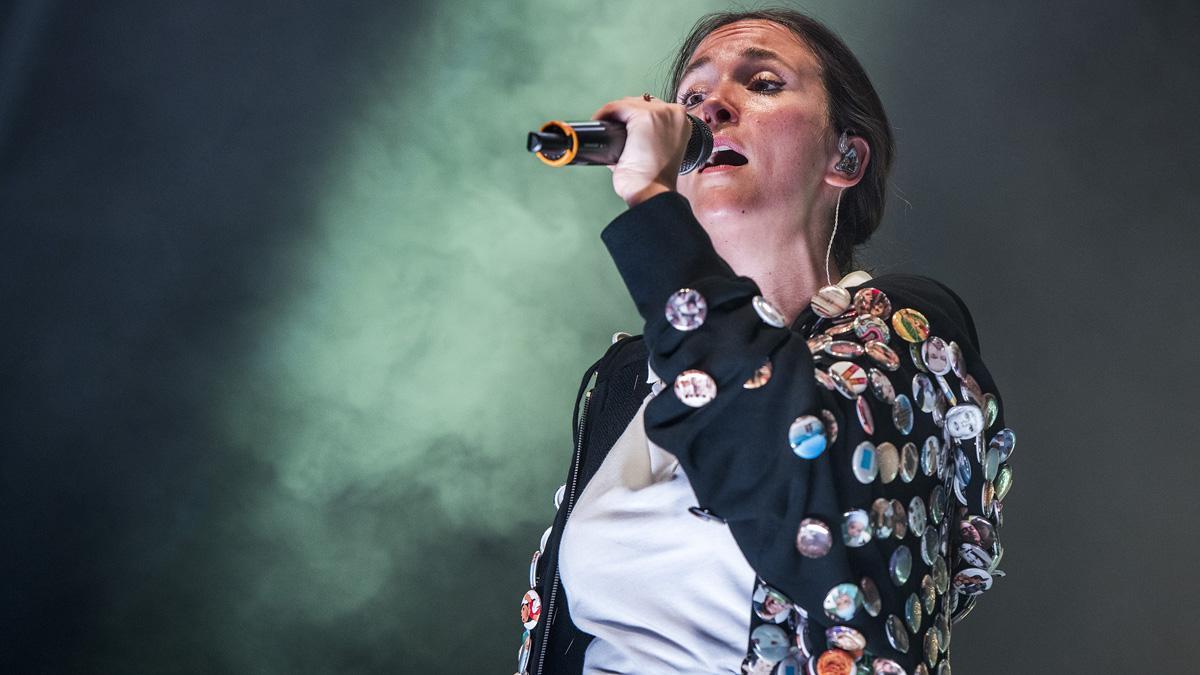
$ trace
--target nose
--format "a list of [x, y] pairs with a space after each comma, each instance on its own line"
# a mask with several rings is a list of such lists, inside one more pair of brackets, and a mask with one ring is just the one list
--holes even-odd
[[723, 89], [715, 91], [702, 102], [700, 107], [703, 119], [711, 128], [718, 124], [727, 125], [736, 122], [738, 116], [735, 108]]

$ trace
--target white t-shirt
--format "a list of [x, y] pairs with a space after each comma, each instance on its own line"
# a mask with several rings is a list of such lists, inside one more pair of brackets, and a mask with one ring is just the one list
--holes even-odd
[[697, 505], [696, 495], [674, 456], [646, 439], [643, 418], [646, 404], [663, 386], [648, 368], [654, 392], [648, 396], [579, 497], [565, 527], [559, 554], [559, 571], [574, 623], [582, 630], [596, 636], [585, 652], [584, 673], [740, 673], [749, 634], [751, 600], [756, 576], [739, 549], [726, 524], [693, 516], [687, 509]]

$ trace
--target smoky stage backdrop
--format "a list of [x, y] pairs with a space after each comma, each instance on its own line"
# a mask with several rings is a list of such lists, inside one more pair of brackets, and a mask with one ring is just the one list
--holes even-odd
[[[0, 438], [0, 671], [169, 673], [512, 672], [528, 563], [569, 463], [571, 407], [579, 376], [619, 329], [637, 333], [641, 325], [597, 234], [623, 207], [604, 168], [549, 169], [525, 153], [524, 134], [547, 119], [586, 119], [606, 100], [660, 89], [672, 50], [701, 13], [733, 6], [719, 1], [517, 2], [197, 2], [11, 0], [0, 7], [0, 279], [4, 424]], [[799, 4], [840, 33], [870, 72], [896, 129], [898, 156], [885, 223], [863, 259], [878, 271], [916, 271], [950, 283], [970, 305], [1021, 445], [1006, 515], [1006, 576], [954, 633], [954, 666], [959, 673], [1179, 672], [1199, 659], [1196, 513], [1197, 291], [1197, 10], [1194, 3], [1093, 1], [1052, 3], [814, 2]]]

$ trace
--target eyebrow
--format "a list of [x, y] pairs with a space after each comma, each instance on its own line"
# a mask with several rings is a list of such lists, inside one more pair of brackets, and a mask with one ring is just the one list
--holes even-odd
[[[775, 52], [767, 49], [751, 46], [742, 50], [739, 55], [743, 60], [774, 61], [786, 66], [786, 62]], [[680, 76], [679, 81], [681, 82], [692, 72], [702, 67], [711, 63], [711, 58], [707, 56], [698, 59], [689, 65]]]

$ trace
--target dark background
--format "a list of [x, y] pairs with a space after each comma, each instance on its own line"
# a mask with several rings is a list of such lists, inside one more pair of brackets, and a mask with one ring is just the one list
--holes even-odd
[[[347, 163], [346, 124], [387, 103], [381, 82], [408, 97], [437, 96], [446, 74], [415, 57], [476, 10], [411, 3], [17, 2], [0, 5], [0, 274], [3, 424], [0, 439], [0, 670], [7, 672], [512, 672], [520, 630], [516, 620], [529, 554], [550, 518], [550, 496], [565, 474], [570, 392], [611, 331], [637, 325], [595, 234], [617, 212], [601, 176], [589, 175], [588, 194], [608, 211], [591, 216], [584, 267], [608, 274], [600, 288], [613, 304], [586, 318], [595, 334], [569, 347], [531, 384], [547, 440], [500, 458], [468, 434], [425, 432], [422, 458], [448, 482], [461, 473], [520, 477], [537, 507], [496, 524], [420, 477], [423, 463], [390, 464], [381, 479], [344, 481], [318, 501], [262, 500], [291, 484], [290, 466], [219, 424], [243, 389], [273, 384], [238, 379], [259, 346], [274, 309], [314, 293], [295, 240], [328, 231], [331, 175]], [[899, 159], [887, 221], [864, 257], [880, 268], [919, 271], [949, 282], [971, 305], [988, 361], [1020, 439], [1006, 512], [1004, 577], [954, 633], [954, 667], [960, 673], [1183, 672], [1198, 659], [1197, 433], [1197, 201], [1200, 14], [1193, 3], [1103, 2], [806, 5], [845, 39], [866, 64], [897, 129]], [[555, 93], [587, 88], [588, 76], [538, 89], [545, 72], [529, 64], [531, 81], [506, 103], [527, 64], [562, 56], [525, 26], [569, 22], [574, 36], [638, 23], [639, 4], [595, 8], [517, 3], [484, 48], [469, 39], [435, 47], [494, 56], [456, 63], [486, 82], [494, 70], [505, 76], [439, 113], [488, 152], [494, 143], [471, 123], [523, 105], [503, 132], [515, 138], [555, 110]], [[378, 564], [305, 550], [309, 521], [325, 532], [353, 532], [354, 545], [380, 544]], [[400, 115], [384, 156], [404, 157], [404, 174], [438, 155], [408, 153], [411, 144], [434, 150], [419, 115]], [[652, 88], [638, 65], [613, 79], [622, 90], [583, 95], [570, 108], [583, 118], [607, 99]], [[669, 41], [641, 49], [663, 59], [702, 9], [677, 2]], [[552, 181], [513, 144], [511, 159], [531, 194]], [[547, 269], [513, 268], [514, 296], [558, 283], [529, 281]], [[419, 285], [393, 297], [399, 312], [434, 302]], [[569, 293], [520, 305], [561, 318]], [[436, 303], [470, 305], [470, 283], [446, 287]], [[518, 513], [525, 496], [507, 493], [502, 481], [488, 497]], [[453, 409], [457, 389], [441, 381], [424, 395]], [[401, 328], [434, 345], [435, 333], [416, 315]], [[375, 438], [407, 432], [401, 417], [370, 427]], [[424, 250], [403, 239], [380, 253], [422, 257]], [[282, 407], [245, 412], [286, 428]], [[402, 368], [384, 375], [397, 390], [417, 387]], [[400, 214], [395, 226], [405, 233], [429, 226]], [[448, 274], [467, 274], [467, 258], [447, 258]], [[448, 170], [443, 183], [448, 199], [462, 189]], [[371, 570], [369, 593], [356, 586], [360, 568]], [[336, 612], [344, 588], [361, 594]], [[456, 242], [467, 255], [489, 243]], [[360, 551], [335, 539], [326, 549]], [[494, 340], [483, 330], [463, 342]], [[538, 349], [528, 334], [519, 351]]]

